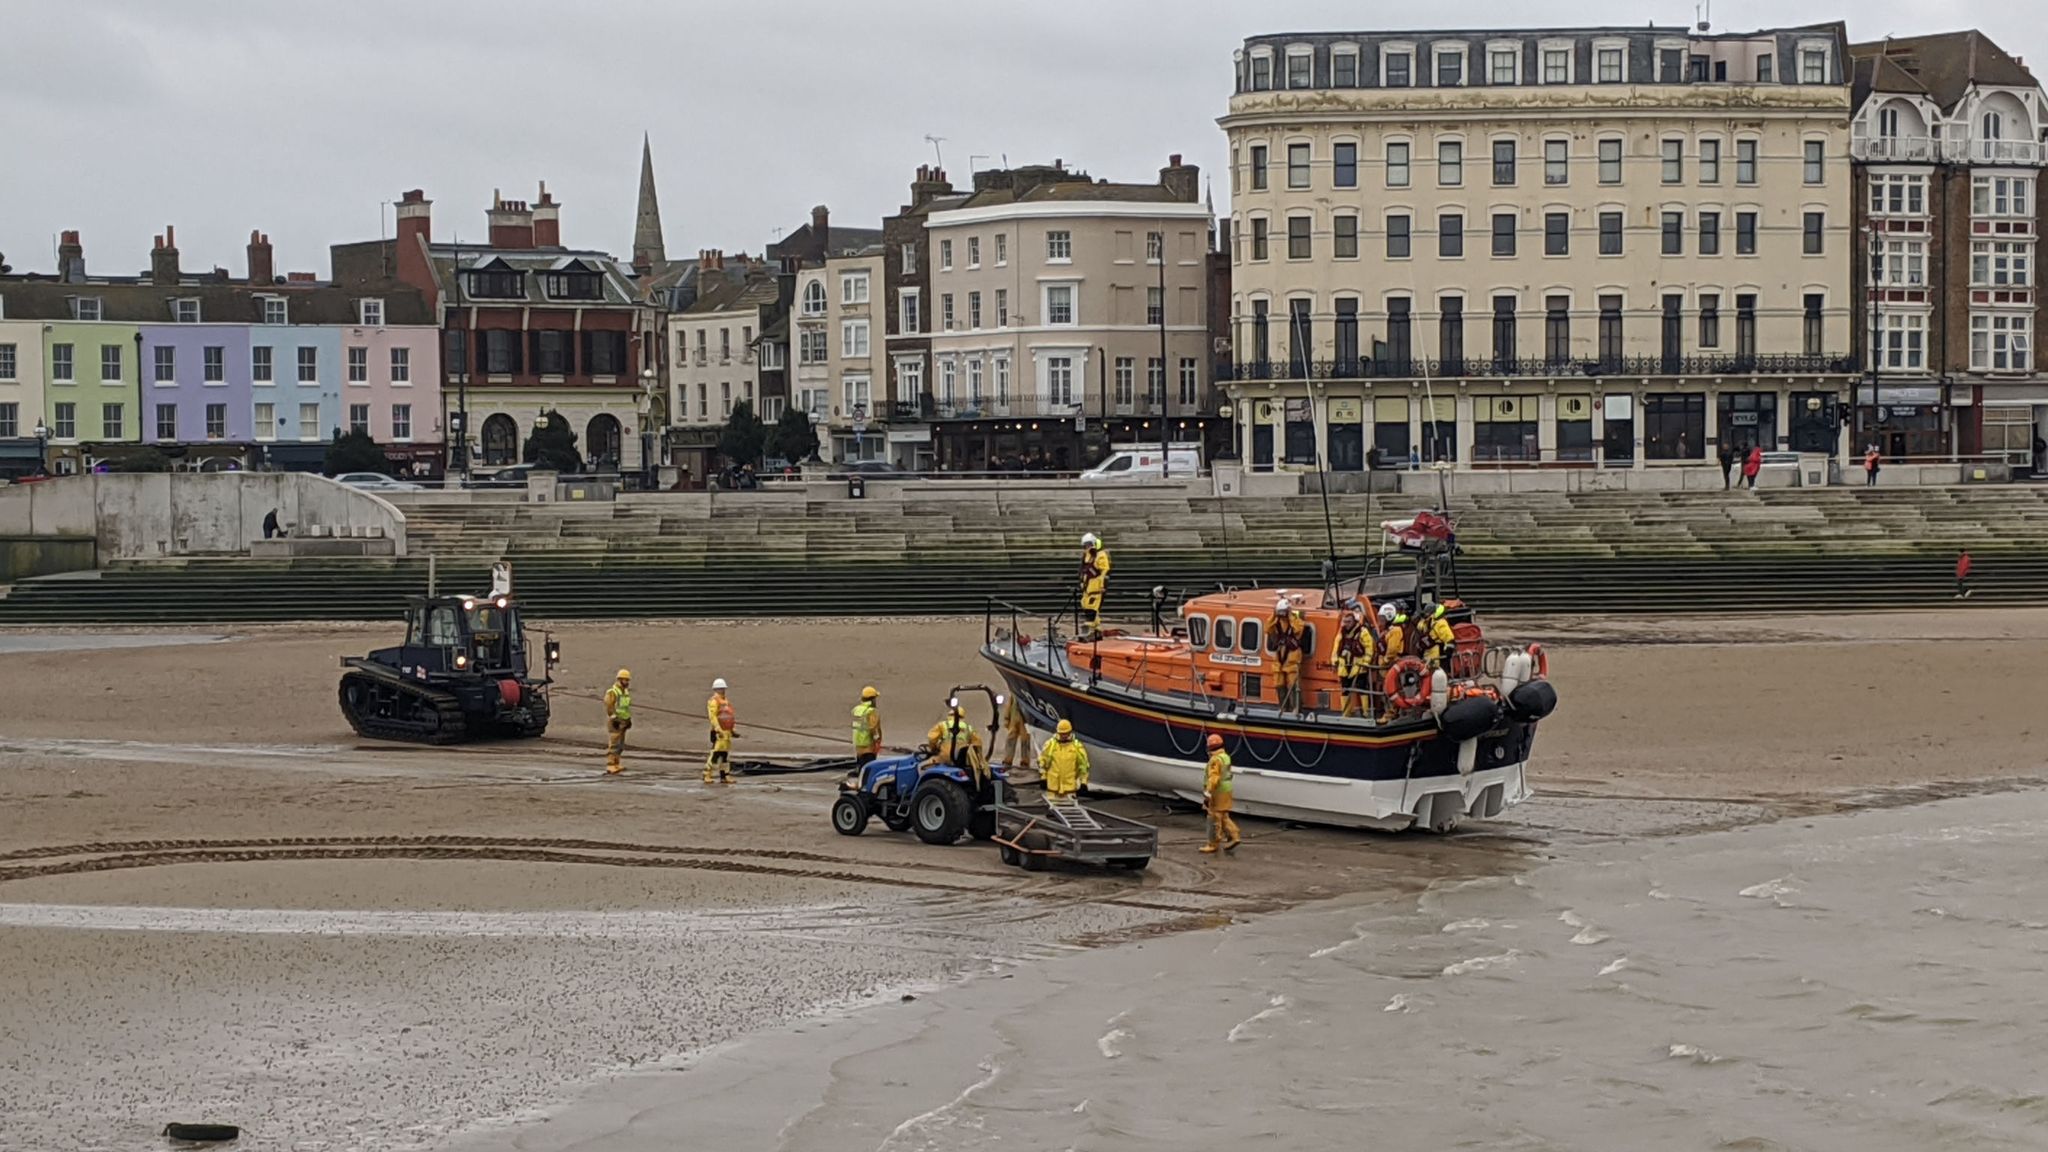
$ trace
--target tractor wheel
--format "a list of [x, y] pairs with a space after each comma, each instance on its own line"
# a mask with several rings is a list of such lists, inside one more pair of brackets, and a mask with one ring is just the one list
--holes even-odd
[[977, 808], [968, 819], [967, 826], [968, 833], [973, 840], [983, 842], [990, 840], [996, 832], [996, 823], [994, 810], [987, 808]]
[[1149, 865], [1151, 857], [1130, 857], [1108, 860], [1107, 865], [1110, 869], [1136, 872], [1145, 870]]
[[1004, 865], [1013, 867], [1020, 866], [1022, 861], [1022, 856], [1016, 849], [1005, 844], [999, 846], [1000, 859]]
[[852, 794], [842, 794], [835, 800], [831, 810], [831, 820], [836, 831], [845, 836], [858, 836], [863, 832], [870, 818], [866, 804], [860, 797]]
[[958, 785], [949, 780], [934, 778], [920, 785], [913, 797], [911, 807], [914, 830], [919, 839], [928, 844], [951, 845], [959, 839], [968, 821], [970, 805], [967, 795]]
[[1036, 872], [1044, 871], [1051, 867], [1052, 862], [1051, 857], [1045, 854], [1052, 846], [1051, 836], [1043, 832], [1030, 832], [1019, 838], [1019, 848], [1026, 850], [1019, 852], [1021, 866], [1025, 871]]
[[912, 818], [907, 814], [897, 814], [885, 809], [881, 817], [885, 825], [890, 831], [899, 833], [909, 831], [912, 827]]

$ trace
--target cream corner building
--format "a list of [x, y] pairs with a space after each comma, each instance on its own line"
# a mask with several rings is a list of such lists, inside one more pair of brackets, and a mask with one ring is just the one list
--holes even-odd
[[1840, 452], [1839, 413], [1854, 377], [1848, 62], [1842, 25], [1826, 24], [1724, 37], [1674, 27], [1254, 36], [1238, 54], [1226, 128], [1231, 160], [1233, 394], [1245, 416], [1240, 449], [1255, 470], [1299, 464], [1356, 470], [1376, 447], [1385, 461], [1454, 460], [1458, 467], [1551, 464], [1637, 468], [1712, 460], [1719, 446]]
[[886, 354], [883, 314], [884, 251], [879, 245], [851, 253], [827, 257], [823, 264], [798, 270], [792, 319], [793, 385], [796, 406], [811, 413], [820, 427], [821, 446], [829, 445], [831, 459], [843, 462], [887, 459]]

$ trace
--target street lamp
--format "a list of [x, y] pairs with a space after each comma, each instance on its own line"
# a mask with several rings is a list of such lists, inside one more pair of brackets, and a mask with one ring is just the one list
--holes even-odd
[[40, 418], [32, 431], [38, 444], [38, 459], [39, 473], [48, 475], [47, 448], [47, 443], [50, 437], [50, 428]]

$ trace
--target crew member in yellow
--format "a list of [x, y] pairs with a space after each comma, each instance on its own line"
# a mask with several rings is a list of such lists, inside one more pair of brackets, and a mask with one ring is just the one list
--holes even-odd
[[1304, 620], [1299, 610], [1284, 598], [1276, 603], [1274, 616], [1268, 627], [1268, 645], [1275, 659], [1275, 680], [1278, 706], [1281, 711], [1300, 711], [1300, 680], [1304, 643]]
[[966, 719], [958, 698], [948, 700], [948, 713], [928, 731], [927, 742], [937, 763], [949, 764], [979, 774], [983, 765], [980, 735]]
[[1432, 671], [1442, 666], [1446, 659], [1455, 652], [1456, 636], [1447, 618], [1447, 609], [1441, 604], [1425, 603], [1420, 614], [1419, 632], [1423, 650], [1422, 655], [1425, 662]]
[[727, 695], [728, 685], [724, 678], [715, 678], [712, 684], [713, 693], [707, 702], [710, 749], [703, 772], [703, 783], [731, 784], [729, 759], [732, 741], [736, 733], [736, 715]]
[[863, 687], [859, 702], [852, 711], [852, 736], [856, 768], [863, 766], [876, 758], [882, 743], [882, 723], [877, 709], [878, 691], [874, 686]]
[[1108, 577], [1111, 569], [1110, 555], [1096, 534], [1090, 531], [1082, 537], [1083, 554], [1080, 565], [1082, 629], [1084, 639], [1092, 638], [1100, 634], [1100, 615]]
[[1057, 724], [1054, 738], [1046, 743], [1040, 751], [1038, 762], [1045, 795], [1050, 802], [1070, 799], [1089, 781], [1089, 758], [1086, 748], [1076, 739], [1071, 721], [1062, 718]]
[[[1383, 624], [1378, 663], [1373, 670], [1375, 686], [1384, 678], [1386, 672], [1406, 654], [1407, 639], [1405, 614], [1400, 613], [1396, 605], [1390, 602], [1380, 605], [1380, 618]], [[1393, 714], [1390, 704], [1384, 701], [1381, 710], [1381, 723], [1391, 722]]]
[[605, 693], [603, 699], [607, 727], [606, 774], [619, 774], [623, 771], [622, 756], [627, 731], [631, 726], [630, 670], [621, 667], [617, 674], [615, 682]]
[[1230, 756], [1223, 749], [1224, 740], [1220, 735], [1212, 734], [1206, 740], [1209, 756], [1205, 769], [1204, 802], [1209, 821], [1209, 840], [1199, 851], [1206, 854], [1213, 854], [1220, 850], [1233, 853], [1241, 841], [1241, 835], [1230, 814], [1233, 805], [1234, 771]]
[[1340, 684], [1343, 702], [1341, 716], [1363, 715], [1369, 708], [1368, 694], [1375, 654], [1375, 639], [1357, 611], [1347, 608], [1342, 616], [1332, 659]]
[[1006, 699], [1002, 715], [1003, 754], [1000, 761], [1009, 766], [1014, 767], [1027, 763], [1032, 753], [1032, 744], [1024, 714], [1014, 695]]

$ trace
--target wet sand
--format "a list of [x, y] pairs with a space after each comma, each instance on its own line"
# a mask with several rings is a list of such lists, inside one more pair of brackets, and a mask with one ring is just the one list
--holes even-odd
[[[1253, 921], [1310, 900], [1409, 897], [1436, 885], [1517, 875], [1602, 845], [1908, 799], [1990, 790], [2041, 771], [2036, 660], [2048, 613], [1950, 612], [1837, 619], [1493, 622], [1494, 630], [1545, 641], [1563, 703], [1539, 738], [1535, 802], [1451, 838], [1369, 836], [1249, 821], [1247, 850], [1224, 862], [1198, 856], [1200, 817], [1137, 799], [1116, 806], [1162, 825], [1163, 858], [1141, 879], [1016, 873], [982, 849], [933, 850], [876, 830], [856, 841], [827, 832], [828, 778], [756, 777], [723, 791], [698, 784], [700, 709], [713, 675], [732, 680], [740, 720], [819, 736], [749, 731], [741, 755], [834, 753], [858, 687], [879, 685], [891, 744], [919, 738], [951, 687], [987, 679], [974, 655], [981, 621], [572, 625], [559, 630], [568, 658], [550, 736], [538, 742], [446, 751], [357, 742], [334, 709], [336, 657], [393, 642], [386, 627], [239, 630], [220, 643], [55, 649], [22, 640], [0, 657], [0, 1068], [23, 1087], [0, 1101], [0, 1122], [39, 1149], [128, 1147], [169, 1120], [211, 1116], [249, 1124], [251, 1148], [441, 1147], [453, 1133], [534, 1116], [621, 1069], [664, 1064], [790, 1020], [981, 974], [1010, 974], [1068, 952]], [[636, 740], [625, 779], [600, 780], [595, 696], [621, 662], [635, 670]]]

